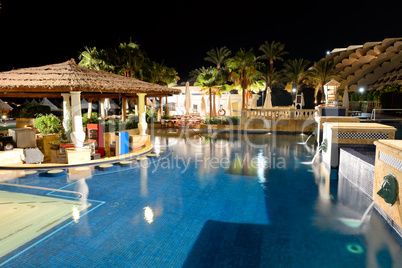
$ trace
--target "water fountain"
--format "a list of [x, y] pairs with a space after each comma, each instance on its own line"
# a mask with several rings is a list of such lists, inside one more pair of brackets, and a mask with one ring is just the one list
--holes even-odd
[[398, 189], [397, 185], [398, 186], [396, 178], [392, 173], [387, 174], [389, 175], [384, 176], [382, 184], [380, 189], [377, 193], [378, 196], [371, 203], [364, 213], [361, 219], [360, 220], [343, 218], [339, 218], [340, 221], [346, 225], [350, 227], [356, 228], [360, 227], [365, 220], [369, 212], [372, 208], [376, 202], [379, 197], [383, 198], [385, 202], [392, 206], [395, 202], [397, 197]]

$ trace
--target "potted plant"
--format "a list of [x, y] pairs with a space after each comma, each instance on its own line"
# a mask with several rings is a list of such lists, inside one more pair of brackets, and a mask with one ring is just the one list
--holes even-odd
[[61, 123], [59, 118], [52, 114], [47, 114], [45, 115], [39, 114], [37, 118], [35, 120], [35, 126], [40, 132], [44, 134], [48, 134], [59, 133], [61, 129]]

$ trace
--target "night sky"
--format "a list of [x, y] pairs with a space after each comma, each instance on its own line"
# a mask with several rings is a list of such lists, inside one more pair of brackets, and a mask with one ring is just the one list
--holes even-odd
[[239, 1], [200, 1], [196, 0], [184, 1], [127, 1], [115, 0], [111, 1], [73, 0], [66, 1], [20, 0], [0, 0], [2, 4], [0, 19], [0, 71], [62, 62], [74, 57], [78, 62], [78, 54], [86, 46], [102, 48], [115, 46], [120, 42], [127, 42], [131, 39], [141, 45], [151, 59], [176, 69], [184, 80], [192, 69], [211, 65], [203, 60], [207, 51], [213, 47], [228, 46], [234, 53], [240, 48], [253, 48], [259, 54], [258, 48], [265, 40], [282, 42], [290, 53], [287, 58], [304, 57], [314, 62], [325, 56], [326, 51], [339, 47], [360, 44], [370, 41], [380, 41], [388, 37], [402, 37], [402, 1], [268, 1], [243, 0]]

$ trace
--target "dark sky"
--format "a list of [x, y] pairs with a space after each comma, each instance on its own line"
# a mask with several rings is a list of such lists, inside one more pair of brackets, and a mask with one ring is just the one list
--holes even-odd
[[79, 52], [86, 46], [96, 46], [100, 48], [115, 46], [120, 42], [127, 42], [131, 39], [141, 45], [151, 59], [159, 62], [163, 61], [168, 66], [176, 68], [182, 78], [187, 77], [190, 70], [211, 64], [203, 61], [206, 52], [213, 47], [227, 46], [234, 52], [241, 48], [253, 48], [258, 53], [258, 47], [266, 40], [270, 41], [275, 40], [284, 43], [289, 54], [288, 58], [302, 57], [315, 61], [326, 55], [326, 51], [338, 47], [360, 44], [370, 41], [380, 41], [388, 37], [402, 37], [402, 1], [268, 1], [243, 0], [235, 1], [200, 1], [196, 0], [178, 1], [121, 0], [105, 1], [70, 0], [66, 1], [20, 0], [0, 0], [2, 4], [0, 19], [0, 71], [62, 62], [74, 57], [77, 61]]

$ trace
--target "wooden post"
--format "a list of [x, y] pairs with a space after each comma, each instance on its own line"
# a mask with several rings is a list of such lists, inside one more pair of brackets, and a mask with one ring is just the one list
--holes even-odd
[[159, 100], [160, 104], [159, 102], [158, 114], [157, 119], [160, 123], [161, 119], [162, 111], [162, 97], [159, 97]]
[[165, 109], [165, 115], [169, 115], [168, 104], [168, 96], [166, 96], [166, 102], [165, 106], [166, 104]]
[[122, 119], [120, 120], [125, 121], [126, 119], [126, 112], [127, 102], [127, 98], [125, 97], [123, 98], [122, 107], [122, 112], [121, 116], [122, 114]]

